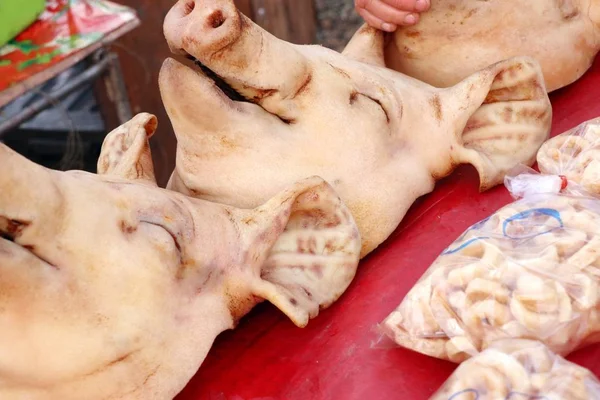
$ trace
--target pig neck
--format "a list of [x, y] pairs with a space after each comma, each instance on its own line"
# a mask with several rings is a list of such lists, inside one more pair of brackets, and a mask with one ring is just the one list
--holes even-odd
[[[460, 145], [458, 141], [464, 129], [464, 118], [457, 118], [452, 114], [445, 116], [442, 111], [437, 89], [425, 91], [424, 96], [426, 100], [420, 102], [417, 97], [414, 102], [407, 104], [406, 110], [407, 116], [407, 121], [416, 121], [412, 125], [405, 128], [408, 132], [419, 132], [420, 134], [411, 136], [409, 139], [414, 149], [410, 154], [411, 162], [422, 167], [411, 169], [415, 192], [418, 197], [429, 193], [434, 189], [436, 181], [450, 174], [456, 165], [452, 155]], [[437, 111], [428, 112], [427, 109], [432, 103], [436, 104]], [[423, 118], [423, 114], [431, 116], [431, 118]]]
[[125, 396], [121, 400], [143, 400], [152, 398], [152, 390], [155, 385], [171, 388], [172, 392], [167, 394], [168, 398], [172, 398], [183, 389], [202, 365], [219, 334], [234, 327], [233, 320], [226, 304], [225, 297], [222, 290], [216, 290], [212, 293], [200, 293], [191, 299], [184, 299], [179, 306], [173, 322], [178, 333], [175, 340], [164, 348], [163, 353], [167, 358], [161, 364], [161, 368], [167, 371], [178, 371], [174, 376], [164, 375], [157, 375], [157, 382], [145, 382], [145, 386], [149, 393], [140, 392], [138, 397], [132, 398]]
[[189, 336], [188, 340], [196, 346], [190, 347], [188, 341], [180, 341], [181, 345], [185, 348], [194, 348], [196, 352], [196, 356], [203, 360], [210, 349], [216, 337], [224, 331], [234, 328], [234, 322], [226, 303], [225, 295], [220, 291], [214, 293], [198, 294], [191, 302], [191, 304], [182, 304], [176, 317], [176, 322], [184, 335]]
[[244, 316], [255, 306], [264, 300], [253, 297], [254, 285], [259, 278], [262, 262], [248, 258], [251, 250], [256, 244], [254, 243], [261, 232], [268, 229], [266, 225], [249, 226], [241, 220], [254, 214], [252, 210], [242, 210], [198, 199], [185, 199], [195, 204], [200, 204], [204, 206], [194, 211], [194, 221], [211, 221], [201, 229], [195, 229], [195, 243], [213, 243], [219, 237], [219, 244], [208, 249], [204, 246], [196, 246], [192, 258], [201, 259], [202, 268], [196, 271], [184, 271], [186, 281], [183, 290], [193, 302], [192, 310], [197, 313], [201, 323], [208, 318], [215, 321], [214, 333], [218, 334], [226, 330], [234, 328], [240, 318]]
[[[178, 333], [175, 341], [164, 350], [164, 354], [169, 354], [168, 359], [163, 361], [162, 365], [169, 367], [174, 371], [186, 371], [172, 378], [164, 377], [171, 380], [174, 391], [169, 395], [173, 397], [184, 388], [203, 363], [218, 336], [225, 331], [234, 328], [234, 322], [227, 304], [225, 292], [222, 288], [215, 288], [214, 293], [200, 293], [191, 299], [184, 299], [179, 306], [173, 322]], [[140, 399], [151, 398], [144, 395]]]

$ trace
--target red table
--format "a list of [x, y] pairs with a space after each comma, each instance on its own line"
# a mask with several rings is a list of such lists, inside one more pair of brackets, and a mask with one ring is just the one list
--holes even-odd
[[[224, 333], [219, 337], [198, 373], [177, 400], [399, 400], [425, 400], [438, 389], [454, 369], [456, 365], [400, 348], [383, 348], [372, 345], [380, 338], [375, 328], [401, 301], [408, 291], [439, 254], [467, 228], [513, 200], [503, 185], [483, 194], [478, 193], [478, 179], [473, 167], [461, 167], [453, 175], [438, 183], [436, 191], [416, 202], [400, 226], [388, 241], [361, 263], [357, 276], [343, 297], [329, 309], [324, 311], [304, 329], [296, 328], [284, 315], [269, 304], [262, 304], [243, 320], [236, 330]], [[551, 95], [554, 108], [553, 136], [586, 120], [600, 115], [600, 56], [593, 68], [578, 82]], [[594, 345], [575, 353], [568, 358], [590, 369], [600, 377], [600, 345]]]

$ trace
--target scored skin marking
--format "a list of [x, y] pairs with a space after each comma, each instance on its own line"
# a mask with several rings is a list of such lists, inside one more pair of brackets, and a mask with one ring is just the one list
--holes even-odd
[[[328, 240], [325, 244], [322, 252], [317, 252], [317, 240], [315, 236], [311, 236], [307, 238], [297, 238], [295, 252], [301, 254], [324, 255], [339, 251], [343, 251], [348, 245], [351, 239], [346, 240], [345, 244], [337, 245], [334, 244], [335, 240]], [[309, 262], [305, 263], [282, 265], [291, 270], [310, 271], [314, 276], [316, 280], [323, 279], [325, 266], [318, 262]], [[347, 223], [350, 216], [349, 212], [344, 212], [342, 217], [336, 213], [333, 215], [333, 219], [320, 228], [316, 225], [315, 230], [328, 229]], [[318, 203], [322, 200], [318, 191], [307, 191], [295, 201], [302, 203]], [[316, 216], [320, 218], [325, 218], [326, 211], [317, 205], [315, 209], [303, 210], [303, 214], [309, 222]], [[304, 285], [300, 285], [297, 289], [303, 292], [295, 293], [301, 297], [305, 296], [308, 301], [313, 301], [314, 295]], [[300, 303], [296, 297], [289, 296], [287, 299], [290, 304], [295, 307], [299, 307]], [[261, 278], [269, 280], [269, 273], [261, 274]], [[282, 202], [283, 204], [290, 200], [290, 197]], [[309, 228], [309, 225], [303, 225], [304, 229]], [[295, 212], [291, 211], [292, 217]], [[323, 304], [318, 306], [322, 308]], [[337, 204], [341, 201], [338, 199]]]
[[429, 101], [434, 110], [434, 115], [437, 121], [441, 122], [443, 117], [441, 100], [439, 94], [436, 93]]

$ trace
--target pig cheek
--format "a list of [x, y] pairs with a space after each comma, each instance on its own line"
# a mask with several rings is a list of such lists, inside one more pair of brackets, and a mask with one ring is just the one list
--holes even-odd
[[394, 136], [391, 129], [393, 125], [389, 123], [381, 110], [376, 106], [372, 106], [368, 104], [369, 106], [362, 109], [354, 109], [352, 113], [346, 116], [344, 124], [347, 128], [346, 134], [341, 136], [345, 142], [344, 148], [350, 143], [352, 144], [351, 148], [359, 150], [360, 154], [357, 159], [364, 159], [367, 154], [380, 156], [386, 153], [394, 143]]

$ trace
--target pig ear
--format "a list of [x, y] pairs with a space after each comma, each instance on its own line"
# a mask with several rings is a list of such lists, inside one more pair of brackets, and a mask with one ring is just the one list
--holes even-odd
[[251, 246], [250, 259], [260, 261], [256, 264], [260, 269], [260, 278], [253, 283], [252, 290], [254, 295], [269, 301], [281, 310], [299, 327], [303, 327], [323, 309], [329, 306], [341, 296], [354, 278], [359, 261], [361, 244], [359, 231], [351, 214], [332, 187], [320, 178], [314, 177], [297, 183], [252, 212], [248, 221], [259, 229], [254, 229], [250, 239]]
[[449, 107], [451, 112], [458, 116], [458, 125], [455, 131], [459, 133], [451, 152], [454, 163], [471, 163], [477, 170], [480, 177], [480, 190], [484, 191], [503, 182], [505, 173], [518, 164], [533, 165], [538, 150], [550, 134], [552, 111], [540, 65], [533, 58], [519, 57], [500, 62], [472, 75], [457, 85], [444, 91], [447, 98], [440, 102]]
[[155, 132], [158, 124], [157, 119], [154, 115], [146, 113], [140, 113], [129, 121], [115, 129], [107, 135], [103, 143], [97, 166], [97, 174], [107, 175], [130, 180], [141, 180], [156, 185], [152, 158], [149, 143], [149, 139]]
[[353, 36], [342, 53], [343, 55], [358, 61], [382, 67], [385, 67], [384, 49], [385, 39], [384, 32], [364, 24]]

